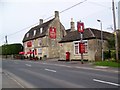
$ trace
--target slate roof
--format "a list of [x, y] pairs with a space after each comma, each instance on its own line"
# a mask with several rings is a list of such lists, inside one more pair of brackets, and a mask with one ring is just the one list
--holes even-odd
[[[83, 40], [96, 39], [101, 39], [101, 31], [96, 29], [89, 28], [85, 28], [87, 29], [84, 29], [83, 38]], [[59, 43], [69, 42], [76, 41], [80, 40], [80, 33], [76, 30], [74, 31], [69, 31], [66, 36], [65, 35]], [[113, 36], [115, 36], [111, 33], [103, 31], [103, 39], [106, 40]]]
[[[37, 38], [46, 36], [46, 33], [49, 27], [49, 25], [54, 19], [54, 18], [40, 25], [38, 25], [30, 29], [25, 35], [23, 39], [23, 42], [35, 39]], [[43, 29], [42, 33], [40, 33], [40, 28], [44, 28]], [[34, 30], [36, 30], [36, 35], [34, 37], [33, 33], [34, 35]], [[29, 32], [29, 37], [27, 37], [27, 35]]]

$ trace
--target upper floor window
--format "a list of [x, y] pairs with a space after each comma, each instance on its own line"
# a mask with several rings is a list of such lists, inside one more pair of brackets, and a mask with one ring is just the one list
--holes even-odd
[[36, 40], [32, 40], [32, 47], [34, 47], [34, 41]]
[[37, 35], [36, 34], [36, 30], [34, 30], [34, 32], [33, 36]]
[[27, 33], [26, 37], [29, 37], [29, 33]]
[[43, 31], [43, 28], [40, 28], [40, 35]]
[[40, 37], [38, 40], [38, 46], [41, 46], [42, 44], [42, 39]]

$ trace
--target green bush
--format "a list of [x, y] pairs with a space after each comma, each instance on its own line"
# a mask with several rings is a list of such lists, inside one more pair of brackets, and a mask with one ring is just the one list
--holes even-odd
[[116, 51], [115, 50], [111, 50], [111, 58], [116, 59]]
[[8, 45], [3, 45], [0, 47], [2, 50], [1, 49], [2, 53], [0, 54], [5, 55], [12, 55], [19, 54], [19, 52], [23, 51], [23, 47], [22, 44], [6, 44]]
[[110, 50], [106, 51], [104, 51], [104, 61], [106, 59], [110, 59], [112, 56], [112, 51]]
[[[112, 61], [116, 61], [116, 50], [111, 50], [109, 51], [104, 51], [104, 60], [109, 59]], [[119, 61], [120, 63], [120, 50], [118, 53]]]

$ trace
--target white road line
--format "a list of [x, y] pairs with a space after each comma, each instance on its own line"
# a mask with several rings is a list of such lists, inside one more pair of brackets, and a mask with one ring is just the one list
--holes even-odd
[[58, 64], [54, 64], [52, 65], [59, 66], [68, 67], [72, 67], [70, 66]]
[[13, 62], [16, 64], [18, 64], [18, 62]]
[[48, 64], [46, 63], [41, 63], [44, 64]]
[[18, 84], [20, 87], [25, 88], [22, 84], [21, 84], [15, 79], [11, 77], [7, 74], [5, 74], [6, 76]]
[[31, 67], [31, 65], [29, 64], [25, 64], [26, 66]]
[[110, 72], [113, 71], [111, 72], [118, 73], [120, 72], [115, 70], [110, 70], [110, 71], [105, 69], [94, 68], [86, 67], [73, 66], [70, 66], [61, 64], [57, 64], [45, 63], [41, 63], [43, 64], [50, 65], [59, 66], [71, 68], [75, 68], [82, 69], [95, 70], [106, 71]]
[[47, 71], [56, 72], [55, 70], [48, 69], [44, 69]]
[[118, 84], [114, 83], [101, 80], [95, 79], [92, 80], [94, 81], [104, 83], [113, 85], [118, 86], [120, 86], [120, 84]]
[[46, 63], [41, 63], [44, 64], [51, 65], [60, 66], [67, 67], [71, 68], [73, 66], [64, 65], [60, 64], [56, 64]]

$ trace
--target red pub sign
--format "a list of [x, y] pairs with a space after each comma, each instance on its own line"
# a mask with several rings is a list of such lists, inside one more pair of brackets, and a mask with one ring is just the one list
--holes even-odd
[[83, 43], [79, 43], [79, 53], [85, 53], [85, 44]]
[[49, 35], [51, 39], [56, 39], [56, 28], [54, 27], [50, 27], [49, 30]]
[[27, 47], [32, 47], [32, 42], [30, 41], [28, 42], [27, 43]]
[[82, 22], [77, 22], [77, 28], [78, 32], [83, 33], [84, 31], [84, 23]]

